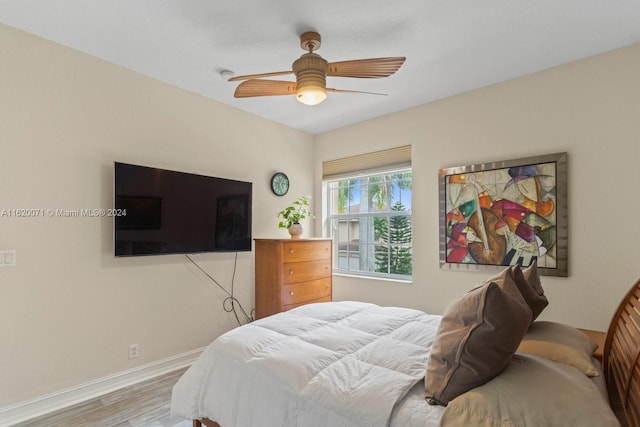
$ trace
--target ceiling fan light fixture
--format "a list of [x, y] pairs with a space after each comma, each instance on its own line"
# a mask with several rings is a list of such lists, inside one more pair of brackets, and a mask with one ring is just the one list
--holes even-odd
[[327, 96], [326, 89], [322, 87], [307, 86], [307, 87], [301, 89], [299, 88], [296, 94], [298, 101], [306, 105], [310, 105], [311, 106], [319, 104], [325, 100]]
[[296, 78], [296, 95], [299, 102], [308, 105], [316, 105], [325, 100], [327, 96], [326, 85], [326, 77], [327, 61], [318, 55], [313, 53], [309, 53], [303, 55], [293, 63], [292, 68]]

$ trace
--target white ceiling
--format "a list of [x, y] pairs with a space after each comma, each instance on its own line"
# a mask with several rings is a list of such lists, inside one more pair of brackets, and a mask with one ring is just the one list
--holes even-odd
[[[640, 0], [351, 0], [238, 0], [234, 1], [196, 0], [0, 0], [0, 22], [60, 43], [221, 102], [303, 131], [316, 134], [562, 64], [609, 50], [640, 42]], [[228, 82], [218, 74], [226, 68], [237, 75], [289, 70], [292, 62], [304, 53], [299, 45], [299, 35], [305, 31], [318, 31], [322, 36], [322, 45], [318, 53], [330, 62], [388, 56], [407, 56], [406, 64], [394, 75], [383, 79], [328, 78], [327, 86], [342, 89], [387, 93], [388, 96], [329, 93], [326, 102], [312, 107], [301, 104], [292, 96], [234, 99], [233, 93], [237, 84]]]

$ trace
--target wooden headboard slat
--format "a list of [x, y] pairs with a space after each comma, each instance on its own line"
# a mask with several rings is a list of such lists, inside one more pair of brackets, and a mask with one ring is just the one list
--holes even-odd
[[[635, 308], [631, 306], [627, 306], [623, 312], [623, 316], [625, 321], [625, 326], [631, 335], [638, 335], [638, 324], [640, 324], [640, 315]], [[634, 299], [631, 301], [635, 301], [635, 297]]]
[[616, 331], [614, 337], [616, 347], [617, 346], [618, 350], [622, 351], [621, 355], [624, 356], [624, 361], [629, 361], [630, 352], [633, 345], [633, 336], [631, 332], [627, 327], [626, 317], [626, 313], [622, 313], [618, 323], [619, 323], [619, 327]]
[[629, 328], [636, 331], [638, 330], [638, 326], [640, 323], [640, 315], [638, 311], [638, 305], [640, 305], [640, 302], [634, 297], [626, 307], [624, 311], [627, 317], [628, 322], [630, 322]]
[[615, 356], [610, 358], [609, 371], [616, 376], [615, 383], [618, 387], [618, 391], [621, 397], [624, 397], [627, 383], [625, 373], [630, 371], [632, 366], [629, 345], [624, 341], [624, 337], [616, 336], [614, 339], [614, 344], [612, 347], [612, 352]]
[[635, 311], [630, 312], [626, 309], [621, 312], [620, 318], [618, 322], [618, 331], [624, 335], [626, 345], [625, 348], [634, 347], [634, 343], [638, 336], [638, 330], [637, 325], [633, 318]]
[[633, 352], [634, 344], [633, 335], [627, 327], [627, 323], [623, 321], [627, 315], [623, 314], [619, 321], [619, 327], [616, 332], [614, 338], [615, 347], [619, 362], [623, 365], [625, 371], [630, 371], [633, 364], [634, 357]]
[[[630, 366], [630, 373], [627, 378], [622, 378], [627, 381], [624, 387], [625, 392], [623, 401], [626, 407], [630, 403], [634, 402], [634, 399], [630, 397], [635, 397], [640, 398], [640, 393], [635, 393], [635, 396], [630, 396], [630, 394], [634, 392], [636, 385], [638, 382], [640, 373], [639, 372], [638, 365], [640, 361], [640, 351], [637, 351], [632, 362]], [[636, 402], [640, 402], [640, 399], [635, 401]]]
[[[625, 367], [624, 366], [624, 361], [621, 361], [619, 356], [614, 356], [616, 357], [611, 357], [609, 361], [608, 373], [611, 375], [615, 375], [617, 380], [620, 380], [620, 373], [626, 371]], [[613, 351], [617, 350], [614, 347]], [[616, 384], [618, 384], [618, 381], [616, 381]]]
[[[621, 366], [620, 362], [617, 357], [611, 357], [609, 360], [609, 368], [607, 372], [607, 382], [609, 385], [609, 389], [610, 399], [612, 404], [618, 404], [623, 406], [622, 399], [619, 397], [624, 395], [625, 393], [624, 387], [622, 385], [626, 383], [623, 378], [623, 374], [626, 370]], [[615, 395], [613, 392], [615, 386]], [[615, 401], [616, 399], [620, 402]]]
[[631, 313], [634, 320], [634, 323], [637, 329], [640, 328], [640, 291], [635, 293], [634, 294], [634, 295], [630, 300], [629, 312]]

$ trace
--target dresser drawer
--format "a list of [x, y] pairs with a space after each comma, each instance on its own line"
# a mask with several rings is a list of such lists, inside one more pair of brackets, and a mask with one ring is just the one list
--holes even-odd
[[314, 260], [326, 259], [330, 258], [331, 252], [331, 241], [310, 241], [306, 242], [287, 242], [283, 244], [283, 262], [296, 262]]
[[325, 260], [310, 261], [304, 262], [286, 263], [282, 265], [282, 275], [283, 283], [293, 283], [311, 280], [319, 278], [331, 277], [332, 273], [331, 268], [331, 259], [323, 259]]
[[328, 297], [323, 297], [316, 300], [308, 301], [292, 304], [287, 305], [283, 305], [283, 311], [287, 311], [294, 308], [304, 305], [312, 303], [327, 302], [331, 302], [332, 300], [330, 296], [326, 296]]
[[286, 305], [302, 303], [326, 297], [331, 297], [332, 291], [332, 287], [331, 278], [321, 279], [284, 285], [282, 288], [282, 301], [283, 305]]

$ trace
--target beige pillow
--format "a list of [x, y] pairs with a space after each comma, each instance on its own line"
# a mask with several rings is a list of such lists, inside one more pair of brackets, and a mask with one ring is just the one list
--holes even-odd
[[539, 295], [534, 287], [525, 278], [521, 268], [517, 265], [507, 268], [497, 275], [485, 281], [485, 283], [494, 282], [503, 288], [507, 280], [513, 283], [521, 295], [524, 302], [528, 305], [532, 312], [532, 321], [536, 319], [543, 310], [548, 304], [547, 298], [543, 295]]
[[591, 377], [600, 375], [598, 369], [593, 365], [592, 356], [598, 345], [585, 334], [569, 325], [547, 321], [535, 321], [530, 327], [516, 352], [536, 355], [560, 363], [574, 367], [584, 374]]
[[572, 368], [531, 355], [517, 354], [506, 369], [491, 381], [453, 399], [444, 411], [440, 427], [501, 427], [512, 426], [559, 427], [571, 426], [590, 427], [619, 427], [619, 423], [601, 392], [593, 381]]
[[425, 382], [425, 396], [429, 399], [429, 403], [445, 405], [452, 399], [470, 389], [488, 381], [503, 370], [508, 364], [530, 324], [531, 311], [523, 301], [514, 285], [508, 282], [505, 290], [495, 283], [490, 283], [474, 289], [455, 301], [445, 310], [427, 364]]

